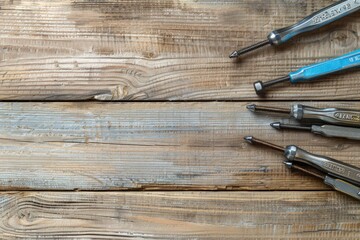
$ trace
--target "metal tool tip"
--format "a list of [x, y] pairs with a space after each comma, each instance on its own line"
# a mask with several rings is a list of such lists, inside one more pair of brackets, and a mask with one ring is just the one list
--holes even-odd
[[280, 130], [281, 128], [281, 123], [279, 122], [273, 122], [275, 123], [271, 123], [270, 126], [276, 129]]
[[235, 58], [252, 51], [269, 44], [271, 44], [272, 43], [268, 40], [270, 39], [265, 39], [267, 40], [262, 41], [250, 46], [244, 48], [233, 52], [230, 56], [230, 58]]
[[256, 110], [256, 105], [254, 104], [250, 104], [246, 106], [247, 109], [253, 112], [257, 111]]
[[284, 163], [287, 168], [291, 169], [293, 167], [293, 163], [291, 162], [289, 162], [285, 161]]
[[229, 58], [235, 58], [239, 57], [238, 51], [236, 51], [232, 52], [229, 56]]
[[263, 95], [265, 91], [264, 92], [265, 87], [263, 82], [262, 81], [258, 81], [253, 84], [255, 91], [257, 95]]
[[253, 137], [251, 136], [248, 136], [244, 137], [244, 140], [249, 143], [252, 144], [253, 142]]

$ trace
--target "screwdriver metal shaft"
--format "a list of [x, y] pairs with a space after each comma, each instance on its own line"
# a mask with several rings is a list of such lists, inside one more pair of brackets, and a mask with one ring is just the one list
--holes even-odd
[[254, 104], [250, 104], [246, 106], [248, 110], [253, 111], [251, 112], [256, 112], [261, 111], [274, 113], [287, 114], [291, 114], [291, 109], [280, 108], [276, 107], [266, 106], [261, 106]]
[[275, 123], [271, 123], [270, 126], [272, 126], [274, 128], [278, 130], [287, 129], [299, 130], [306, 131], [312, 131], [312, 127], [310, 126], [293, 125], [291, 124], [285, 124], [278, 122], [273, 122]]
[[234, 52], [230, 54], [229, 58], [236, 58], [244, 54], [262, 47], [268, 45], [280, 45], [288, 41], [299, 34], [315, 30], [331, 23], [359, 10], [360, 8], [360, 1], [356, 0], [341, 0], [312, 14], [295, 24], [291, 26], [276, 30], [272, 31], [268, 36], [266, 40], [260, 42], [253, 45], [240, 50]]
[[301, 164], [303, 165], [297, 163], [288, 161], [284, 161], [285, 166], [289, 168], [290, 169], [300, 171], [308, 174], [322, 179], [325, 180], [326, 174], [325, 174], [322, 172], [317, 170], [310, 167], [310, 168], [304, 164]]
[[278, 145], [273, 144], [256, 138], [252, 136], [247, 136], [243, 138], [245, 139], [244, 140], [251, 144], [257, 144], [269, 147], [269, 148], [282, 152], [286, 151], [285, 150], [285, 148]]
[[267, 39], [267, 40], [262, 41], [248, 47], [243, 48], [243, 49], [232, 52], [229, 57], [231, 58], [235, 58], [239, 57], [239, 56], [252, 51], [262, 47], [268, 45], [272, 44], [270, 40]]

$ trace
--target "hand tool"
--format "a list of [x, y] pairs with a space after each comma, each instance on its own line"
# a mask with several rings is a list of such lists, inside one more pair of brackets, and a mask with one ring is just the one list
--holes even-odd
[[352, 140], [360, 140], [360, 128], [356, 128], [344, 127], [329, 125], [316, 125], [306, 126], [300, 125], [284, 124], [279, 122], [275, 122], [270, 124], [272, 127], [279, 130], [284, 129], [289, 129], [300, 130], [309, 131], [315, 134], [321, 135], [327, 137], [333, 137], [344, 138]]
[[229, 58], [235, 58], [241, 55], [267, 45], [280, 45], [286, 42], [299, 34], [315, 30], [342, 18], [350, 14], [355, 12], [360, 9], [360, 0], [343, 0], [335, 3], [316, 12], [312, 14], [295, 24], [291, 26], [276, 30], [272, 31], [268, 36], [266, 40], [260, 42], [253, 45], [240, 50], [234, 52], [230, 54]]
[[[360, 200], [360, 169], [354, 166], [323, 156], [310, 153], [294, 145], [283, 147], [255, 138], [251, 136], [248, 136], [244, 138], [248, 143], [262, 145], [284, 153], [286, 159], [285, 163], [288, 167], [292, 168], [292, 167], [322, 178], [324, 179], [324, 183], [339, 191], [349, 195], [359, 200]], [[319, 173], [308, 170], [307, 168], [313, 169]], [[302, 167], [302, 165], [306, 167]]]
[[327, 175], [319, 171], [314, 171], [312, 168], [311, 170], [299, 164], [298, 163], [285, 161], [284, 164], [290, 169], [297, 170], [311, 175], [319, 178], [323, 180], [325, 184], [333, 188], [333, 189], [348, 195], [357, 199], [360, 200], [360, 187], [357, 186], [341, 179], [334, 177], [330, 175]]
[[328, 108], [318, 109], [320, 108], [315, 108], [299, 104], [295, 104], [291, 106], [291, 109], [276, 108], [272, 107], [260, 106], [254, 104], [250, 104], [246, 108], [253, 112], [261, 111], [277, 113], [288, 114], [292, 117], [298, 120], [320, 120], [324, 122], [336, 125], [352, 126], [356, 127], [360, 127], [360, 111], [346, 109]]
[[357, 50], [336, 58], [326, 61], [318, 63], [303, 67], [293, 72], [291, 72], [286, 76], [266, 82], [258, 81], [254, 83], [254, 87], [257, 94], [260, 95], [264, 93], [267, 88], [276, 84], [289, 81], [293, 84], [301, 82], [305, 82], [321, 77], [360, 66], [360, 49]]

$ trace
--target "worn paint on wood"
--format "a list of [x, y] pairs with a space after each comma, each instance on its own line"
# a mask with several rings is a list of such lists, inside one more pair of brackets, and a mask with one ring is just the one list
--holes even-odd
[[[302, 174], [293, 174], [282, 165], [283, 157], [279, 153], [249, 145], [243, 141], [243, 137], [250, 134], [272, 141], [280, 145], [296, 144], [308, 150], [344, 161], [358, 166], [359, 142], [340, 139], [330, 139], [301, 132], [279, 132], [270, 128], [269, 123], [281, 120], [289, 122], [286, 116], [256, 115], [247, 111], [244, 103], [91, 103], [82, 102], [78, 103], [0, 103], [0, 185], [2, 189], [42, 189], [65, 190], [77, 189], [88, 190], [131, 189], [181, 189], [222, 190], [229, 189], [264, 190], [287, 189], [291, 190], [318, 189], [327, 189], [320, 181]], [[360, 103], [324, 103], [318, 104], [306, 103], [314, 106], [352, 107], [360, 109]], [[272, 106], [286, 107], [292, 103], [272, 103]]]
[[346, 196], [331, 192], [303, 192], [180, 192], [96, 193], [92, 192], [84, 193], [41, 192], [7, 193], [0, 194], [1, 219], [0, 228], [0, 238], [20, 237], [31, 238], [37, 237], [43, 239], [56, 238], [90, 238], [113, 239], [118, 238], [175, 239], [272, 239], [276, 238], [289, 239], [358, 239], [360, 223], [358, 202]]
[[[354, 14], [315, 33], [309, 34], [281, 47], [276, 49], [269, 47], [244, 57], [238, 64], [227, 58], [232, 50], [263, 40], [271, 30], [286, 26], [297, 21], [314, 11], [330, 4], [334, 0], [308, 1], [271, 0], [215, 1], [167, 0], [146, 1], [134, 0], [126, 1], [106, 0], [100, 1], [80, 0], [32, 1], [28, 0], [16, 1], [4, 1], [0, 2], [0, 100], [81, 100], [86, 99], [113, 100], [232, 100], [257, 99], [252, 87], [252, 82], [280, 77], [301, 66], [349, 52], [358, 48], [358, 38], [360, 14]], [[328, 77], [316, 83], [282, 87], [270, 92], [267, 99], [329, 99], [359, 99], [360, 86], [358, 83], [359, 73], [354, 71], [350, 73]]]

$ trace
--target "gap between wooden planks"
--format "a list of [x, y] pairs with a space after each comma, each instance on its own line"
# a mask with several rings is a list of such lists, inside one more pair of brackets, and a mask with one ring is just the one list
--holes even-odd
[[[284, 167], [282, 155], [268, 149], [251, 146], [244, 142], [243, 137], [250, 134], [281, 145], [296, 144], [312, 152], [328, 156], [358, 166], [359, 142], [340, 139], [330, 139], [302, 132], [290, 131], [279, 132], [269, 126], [270, 122], [279, 121], [289, 122], [288, 117], [265, 114], [255, 114], [246, 110], [246, 103], [223, 103], [219, 102], [199, 103], [98, 103], [94, 102], [62, 103], [17, 103], [0, 103], [0, 188], [4, 190], [28, 190], [32, 189], [43, 190], [176, 190], [322, 190], [327, 189], [321, 181], [303, 174], [292, 173]], [[312, 106], [349, 108], [360, 109], [360, 102], [327, 102], [317, 103], [303, 102]], [[272, 106], [289, 107], [291, 102], [265, 103]]]
[[[283, 76], [301, 66], [331, 58], [354, 50], [359, 47], [358, 40], [360, 13], [356, 13], [314, 33], [308, 34], [277, 49], [268, 47], [243, 57], [237, 64], [228, 58], [229, 53], [238, 48], [252, 44], [265, 38], [271, 30], [283, 27], [295, 22], [315, 11], [331, 4], [334, 0], [308, 1], [253, 0], [233, 1], [213, 1], [165, 0], [147, 1], [131, 0], [127, 1], [57, 0], [53, 1], [41, 0], [24, 0], [20, 1], [1, 1], [0, 22], [0, 100], [86, 100], [90, 99], [105, 100], [256, 100], [252, 85], [254, 81], [271, 79]], [[268, 96], [268, 100], [328, 100], [332, 99], [345, 100], [359, 100], [360, 85], [358, 84], [359, 74], [357, 70], [348, 73], [327, 77], [314, 83], [302, 84], [273, 89]]]
[[73, 238], [90, 238], [113, 239], [121, 238], [180, 239], [295, 239], [358, 239], [360, 223], [359, 210], [357, 201], [341, 194], [326, 191], [322, 192], [305, 192], [111, 192], [82, 192], [78, 193], [70, 192], [14, 192], [0, 193], [0, 205], [1, 211], [0, 238], [40, 238], [44, 239]]

